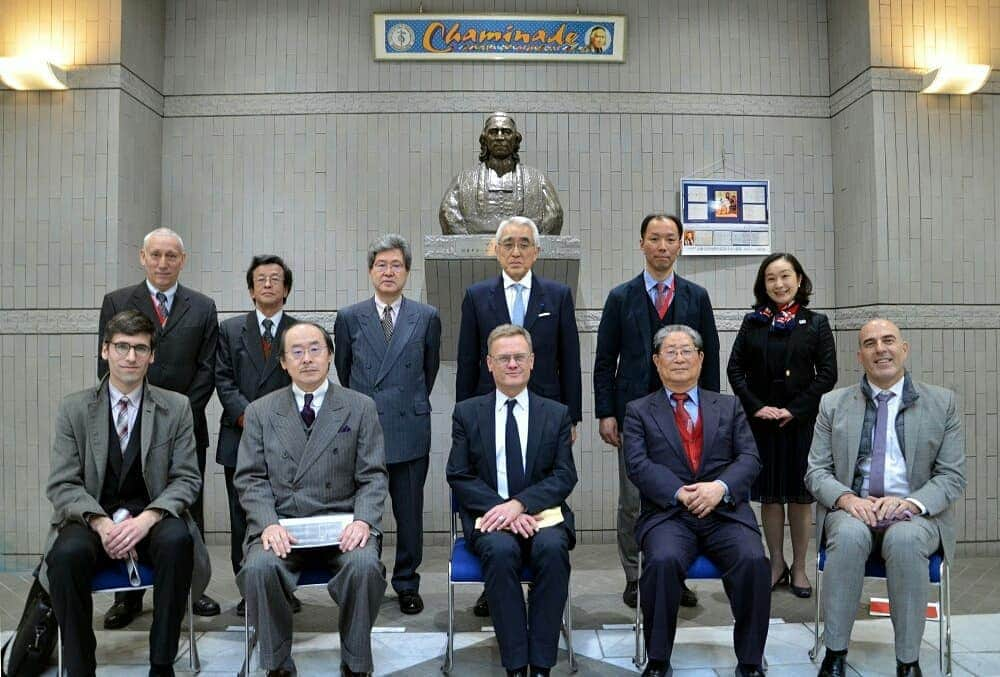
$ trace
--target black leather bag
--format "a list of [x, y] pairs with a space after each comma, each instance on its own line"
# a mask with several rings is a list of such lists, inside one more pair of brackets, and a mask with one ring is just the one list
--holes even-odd
[[57, 642], [57, 622], [49, 596], [36, 578], [29, 592], [22, 615], [15, 634], [4, 645], [0, 658], [3, 677], [37, 677], [49, 668], [49, 660]]

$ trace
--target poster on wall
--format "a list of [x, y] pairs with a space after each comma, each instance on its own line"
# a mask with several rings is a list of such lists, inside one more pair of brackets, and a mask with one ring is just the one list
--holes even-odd
[[681, 197], [684, 249], [684, 255], [757, 255], [771, 253], [770, 224], [769, 180], [721, 179], [681, 179]]
[[600, 62], [623, 62], [625, 53], [625, 15], [566, 15], [466, 14], [460, 13], [438, 14], [374, 13], [373, 19], [374, 60], [502, 60]]

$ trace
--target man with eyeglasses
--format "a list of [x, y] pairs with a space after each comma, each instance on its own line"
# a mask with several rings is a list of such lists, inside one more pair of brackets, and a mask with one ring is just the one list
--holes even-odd
[[[98, 330], [100, 346], [104, 344], [103, 328], [113, 315], [128, 309], [137, 310], [153, 322], [156, 329], [157, 351], [155, 362], [149, 366], [147, 380], [153, 385], [186, 395], [191, 406], [199, 471], [203, 481], [209, 440], [205, 409], [214, 389], [214, 374], [218, 329], [216, 306], [212, 299], [178, 283], [178, 279], [186, 261], [186, 252], [182, 238], [170, 228], [157, 228], [144, 237], [138, 257], [147, 277], [137, 285], [124, 287], [109, 293], [103, 299]], [[104, 617], [104, 628], [111, 629], [126, 627], [142, 610], [143, 592], [116, 593], [114, 603]], [[194, 601], [194, 612], [205, 617], [220, 614], [219, 604], [205, 594]], [[191, 511], [201, 533], [205, 533], [202, 495], [200, 491]], [[99, 379], [108, 373], [107, 361], [99, 356], [97, 367]]]
[[[457, 357], [456, 402], [492, 392], [495, 386], [486, 361], [488, 336], [495, 327], [509, 323], [523, 327], [530, 333], [535, 350], [543, 357], [532, 372], [528, 387], [533, 393], [563, 403], [568, 407], [572, 424], [571, 439], [575, 443], [577, 425], [582, 418], [582, 384], [579, 335], [577, 329], [572, 291], [566, 285], [536, 276], [531, 269], [539, 253], [539, 232], [534, 222], [524, 217], [512, 217], [502, 222], [496, 232], [496, 254], [502, 270], [500, 276], [473, 284], [467, 289], [462, 305]], [[475, 604], [474, 614], [481, 617], [489, 616], [487, 597], [484, 593]]]
[[96, 674], [92, 587], [94, 573], [128, 557], [154, 567], [154, 607], [149, 639], [149, 675], [172, 676], [189, 589], [197, 596], [208, 582], [210, 567], [207, 549], [189, 511], [201, 488], [189, 401], [184, 396], [152, 385], [146, 379], [149, 368], [160, 355], [153, 323], [139, 311], [127, 310], [112, 316], [104, 326], [101, 356], [109, 368], [98, 385], [65, 397], [59, 407], [54, 429], [47, 494], [55, 509], [38, 579], [48, 589], [63, 638], [64, 660], [69, 676]]
[[[369, 397], [328, 381], [335, 344], [325, 329], [313, 323], [300, 322], [288, 328], [275, 344], [281, 364], [293, 383], [250, 403], [244, 414], [244, 424], [234, 481], [247, 517], [245, 556], [237, 581], [245, 597], [247, 617], [256, 628], [260, 646], [260, 663], [270, 677], [289, 677], [297, 673], [292, 656], [292, 599], [302, 567], [329, 567], [335, 574], [326, 587], [340, 612], [341, 675], [348, 677], [372, 673], [371, 632], [386, 588], [385, 570], [380, 561], [381, 537], [378, 531], [387, 491], [382, 431], [375, 402]], [[296, 540], [278, 520], [337, 513], [353, 513], [353, 521], [344, 528], [338, 546], [296, 549]]]
[[[246, 515], [241, 505], [233, 482], [244, 421], [244, 413], [249, 403], [269, 393], [289, 385], [291, 381], [286, 371], [280, 368], [278, 352], [274, 348], [283, 332], [297, 321], [283, 310], [292, 288], [292, 271], [278, 255], [258, 255], [253, 258], [246, 273], [246, 283], [254, 309], [246, 314], [225, 320], [220, 325], [215, 367], [215, 385], [222, 407], [216, 461], [223, 466], [229, 505], [231, 535], [230, 540], [231, 563], [234, 574], [238, 574], [243, 556], [243, 544], [246, 532]], [[241, 599], [236, 608], [237, 616], [245, 615], [245, 600]], [[293, 597], [293, 606], [296, 612], [301, 609], [301, 602]]]
[[399, 608], [405, 614], [418, 614], [425, 608], [419, 592], [420, 577], [417, 570], [422, 562], [424, 485], [427, 477], [431, 439], [431, 407], [429, 398], [439, 368], [441, 323], [437, 309], [402, 295], [413, 258], [408, 242], [399, 235], [389, 234], [370, 244], [367, 261], [375, 296], [338, 311], [335, 324], [335, 363], [340, 384], [374, 398], [383, 432], [392, 508], [397, 527], [395, 562], [391, 584], [397, 594]]
[[653, 393], [628, 403], [624, 420], [623, 447], [628, 475], [639, 491], [642, 510], [636, 525], [636, 538], [641, 547], [643, 563], [640, 584], [644, 634], [649, 660], [643, 677], [664, 677], [669, 674], [679, 604], [686, 572], [700, 553], [706, 555], [720, 570], [735, 621], [734, 636], [738, 676], [762, 677], [763, 652], [769, 626], [770, 598], [770, 566], [763, 549], [757, 521], [748, 501], [751, 485], [761, 467], [754, 439], [739, 399], [698, 386], [705, 355], [701, 335], [687, 325], [669, 325], [658, 330], [652, 341], [652, 360], [662, 385]]
[[[664, 214], [650, 214], [645, 217], [640, 228], [640, 247], [645, 259], [645, 268], [638, 276], [612, 289], [605, 302], [598, 330], [594, 369], [595, 414], [599, 421], [599, 433], [603, 441], [618, 449], [619, 483], [617, 534], [619, 555], [626, 577], [623, 602], [635, 609], [637, 595], [638, 551], [634, 533], [640, 506], [638, 492], [627, 476], [621, 442], [622, 424], [628, 402], [658, 390], [661, 384], [649, 354], [652, 337], [660, 328], [672, 324], [683, 324], [694, 328], [704, 339], [704, 363], [700, 378], [700, 387], [719, 392], [719, 342], [711, 301], [704, 288], [677, 275], [673, 268], [682, 251], [683, 226], [677, 217]], [[698, 600], [694, 592], [685, 586], [681, 602], [683, 606], [695, 606]]]
[[[570, 414], [567, 406], [529, 391], [528, 384], [535, 361], [532, 338], [525, 328], [504, 323], [488, 335], [487, 367], [495, 380], [494, 391], [457, 403], [453, 416], [452, 446], [446, 470], [447, 478], [459, 506], [465, 538], [482, 561], [486, 590], [503, 664], [509, 676], [547, 676], [556, 659], [563, 610], [567, 601], [570, 566], [568, 551], [575, 545], [574, 515], [565, 502], [578, 480], [572, 454]], [[526, 565], [535, 571], [526, 609], [519, 576]]]

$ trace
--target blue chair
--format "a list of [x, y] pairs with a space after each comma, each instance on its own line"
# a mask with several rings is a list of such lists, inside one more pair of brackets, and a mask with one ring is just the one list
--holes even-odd
[[[938, 589], [939, 621], [939, 667], [943, 675], [949, 677], [952, 673], [952, 662], [950, 592], [950, 572], [948, 563], [944, 557], [943, 551], [940, 549], [929, 558], [928, 574], [930, 583]], [[816, 582], [815, 596], [814, 647], [809, 652], [810, 659], [815, 661], [819, 653], [821, 638], [819, 627], [821, 616], [820, 594], [826, 558], [826, 545], [822, 544], [817, 554], [815, 578]], [[880, 553], [874, 551], [865, 562], [864, 578], [886, 579], [886, 565]]]
[[[134, 586], [130, 584], [126, 563], [122, 561], [117, 561], [97, 572], [91, 582], [91, 589], [93, 593], [105, 593], [128, 592], [139, 590], [153, 589], [154, 580], [154, 568], [142, 563], [138, 563], [141, 586]], [[189, 665], [192, 672], [198, 673], [200, 669], [200, 662], [195, 639], [193, 616], [193, 599], [189, 591], [187, 615], [188, 619]], [[57, 634], [57, 675], [63, 675], [61, 627]]]
[[[448, 622], [447, 645], [445, 659], [441, 669], [443, 673], [449, 674], [453, 666], [454, 658], [454, 646], [455, 586], [470, 584], [483, 585], [484, 581], [481, 562], [478, 557], [470, 548], [461, 532], [459, 524], [458, 503], [452, 493], [451, 500], [451, 530], [452, 546], [448, 569]], [[576, 672], [578, 668], [572, 643], [571, 604], [571, 583], [563, 618], [562, 631], [566, 644], [571, 672]], [[530, 584], [534, 579], [534, 572], [526, 565], [522, 570], [520, 578], [522, 584]]]
[[[687, 570], [686, 580], [722, 579], [722, 573], [707, 556], [699, 555]], [[634, 665], [640, 670], [644, 668], [647, 661], [643, 630], [643, 622], [641, 610], [641, 591], [637, 591], [636, 617], [634, 626], [636, 650], [633, 659]], [[640, 578], [642, 573], [643, 561], [641, 547], [638, 554], [638, 567]]]

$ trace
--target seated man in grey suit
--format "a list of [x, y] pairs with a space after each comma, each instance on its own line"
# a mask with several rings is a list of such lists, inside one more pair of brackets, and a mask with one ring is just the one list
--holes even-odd
[[[574, 515], [565, 502], [577, 481], [571, 442], [572, 423], [568, 407], [527, 390], [534, 360], [530, 333], [522, 327], [504, 323], [492, 330], [487, 339], [487, 365], [496, 383], [495, 391], [459, 402], [454, 410], [452, 448], [445, 472], [459, 505], [465, 536], [482, 561], [486, 592], [504, 667], [510, 675], [537, 677], [547, 675], [556, 661], [562, 613], [567, 598], [570, 567], [568, 551], [575, 545]], [[531, 565], [535, 575], [526, 610], [519, 576], [524, 565]], [[536, 515], [553, 507], [562, 520], [548, 526], [540, 525]]]
[[865, 561], [873, 551], [880, 552], [886, 563], [891, 620], [895, 631], [896, 675], [910, 677], [922, 675], [918, 660], [926, 617], [928, 558], [940, 548], [948, 560], [954, 558], [955, 540], [952, 506], [963, 494], [966, 485], [964, 444], [954, 392], [916, 381], [904, 370], [910, 347], [895, 324], [885, 319], [873, 319], [860, 329], [858, 358], [865, 372], [859, 384], [829, 392], [821, 401], [805, 478], [807, 488], [817, 499], [817, 542], [826, 541], [827, 553], [822, 601], [824, 611], [826, 652], [818, 675], [836, 677], [847, 674], [845, 657], [862, 590]]
[[194, 588], [195, 598], [204, 591], [210, 574], [209, 555], [189, 510], [201, 488], [191, 407], [186, 396], [150, 385], [145, 378], [154, 353], [156, 335], [153, 322], [137, 310], [125, 310], [111, 317], [103, 328], [101, 354], [109, 370], [98, 385], [67, 396], [60, 405], [54, 429], [47, 494], [55, 509], [39, 579], [49, 591], [63, 638], [66, 670], [70, 676], [94, 675], [96, 668], [91, 585], [96, 570], [130, 557], [154, 566], [154, 608], [150, 637], [150, 675], [172, 675], [189, 589]]
[[[379, 525], [387, 493], [387, 474], [384, 461], [383, 438], [375, 404], [370, 398], [329, 382], [328, 376], [333, 357], [333, 339], [320, 325], [298, 323], [285, 330], [276, 343], [281, 365], [291, 377], [292, 384], [252, 402], [245, 411], [244, 427], [237, 459], [235, 484], [248, 518], [244, 563], [237, 580], [246, 600], [246, 612], [258, 631], [261, 664], [275, 677], [296, 674], [291, 654], [292, 624], [292, 598], [300, 571], [307, 566], [328, 566], [335, 574], [326, 587], [340, 609], [341, 675], [365, 675], [373, 671], [370, 635], [386, 587], [385, 570], [380, 561]], [[335, 513], [353, 513], [354, 519], [344, 530], [338, 547], [293, 550], [296, 540], [278, 523], [281, 518], [314, 516]]]

